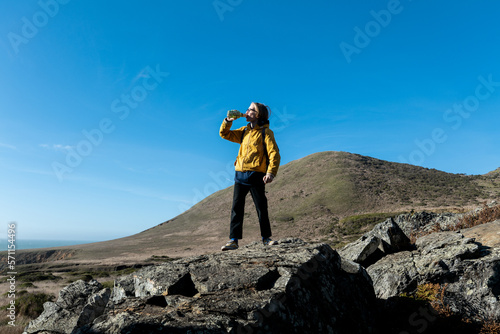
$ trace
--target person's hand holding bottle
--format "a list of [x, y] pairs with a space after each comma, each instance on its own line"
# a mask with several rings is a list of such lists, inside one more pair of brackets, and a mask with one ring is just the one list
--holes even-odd
[[227, 114], [226, 121], [231, 122], [236, 119], [244, 116], [245, 115], [237, 110], [233, 109], [232, 110], [228, 110]]

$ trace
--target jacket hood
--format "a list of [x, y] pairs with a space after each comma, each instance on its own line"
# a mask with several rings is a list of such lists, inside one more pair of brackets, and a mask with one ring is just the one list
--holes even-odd
[[267, 124], [268, 126], [269, 124], [269, 120], [258, 120], [257, 125], [261, 126], [262, 128], [262, 126]]

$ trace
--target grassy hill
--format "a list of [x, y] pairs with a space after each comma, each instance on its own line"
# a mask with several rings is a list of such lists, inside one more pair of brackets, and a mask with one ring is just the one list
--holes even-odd
[[[344, 152], [321, 152], [305, 157], [282, 166], [277, 179], [267, 187], [271, 221], [274, 234], [280, 236], [298, 236], [308, 239], [322, 239], [337, 244], [343, 241], [335, 234], [327, 235], [325, 231], [336, 229], [331, 225], [339, 224], [338, 228], [342, 230], [342, 221], [351, 216], [373, 213], [397, 213], [410, 210], [437, 209], [459, 210], [465, 207], [477, 205], [486, 200], [500, 197], [500, 178], [498, 174], [479, 176], [470, 176], [446, 173], [441, 171], [406, 164], [396, 163]], [[170, 225], [171, 229], [179, 230], [187, 226], [197, 226], [192, 231], [206, 232], [215, 236], [215, 232], [223, 228], [222, 238], [227, 237], [228, 224], [232, 193], [232, 186], [210, 196], [186, 212], [165, 224], [143, 233], [156, 233]], [[257, 238], [259, 234], [256, 223], [257, 217], [250, 196], [247, 200], [246, 221], [244, 236]], [[202, 225], [211, 227], [205, 231]]]
[[[453, 174], [406, 164], [396, 163], [344, 152], [320, 152], [281, 166], [279, 174], [275, 181], [267, 186], [271, 224], [275, 239], [292, 236], [310, 240], [323, 240], [336, 247], [352, 240], [386, 217], [411, 210], [425, 210], [460, 211], [488, 200], [500, 198], [500, 169], [484, 175], [473, 175]], [[228, 238], [230, 210], [232, 201], [232, 186], [210, 195], [179, 216], [152, 228], [132, 236], [115, 240], [71, 247], [71, 253], [66, 254], [66, 261], [94, 261], [102, 263], [121, 263], [143, 261], [154, 258], [186, 256], [217, 251]], [[260, 239], [257, 216], [250, 196], [248, 196], [242, 245]]]

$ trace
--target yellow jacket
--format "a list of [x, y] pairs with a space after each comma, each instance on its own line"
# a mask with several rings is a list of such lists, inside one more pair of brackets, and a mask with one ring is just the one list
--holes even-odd
[[[235, 164], [235, 170], [243, 172], [248, 171], [254, 171], [273, 174], [273, 177], [277, 175], [280, 162], [280, 158], [279, 149], [275, 140], [273, 131], [269, 129], [269, 123], [262, 126], [257, 125], [252, 129], [249, 124], [236, 130], [230, 130], [232, 123], [224, 120], [220, 128], [220, 136], [225, 139], [237, 143], [241, 143], [238, 155]], [[265, 128], [265, 140], [267, 152], [269, 159], [269, 164], [266, 169], [267, 162], [264, 153], [264, 147], [262, 141], [262, 128]], [[243, 143], [241, 139], [244, 130]]]

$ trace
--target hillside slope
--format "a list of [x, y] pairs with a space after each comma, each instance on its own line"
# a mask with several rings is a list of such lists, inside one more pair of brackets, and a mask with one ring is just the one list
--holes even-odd
[[[471, 176], [447, 173], [406, 164], [396, 163], [344, 152], [320, 152], [281, 166], [279, 174], [275, 181], [267, 186], [271, 222], [275, 239], [286, 237], [298, 237], [308, 240], [323, 240], [337, 246], [358, 236], [365, 230], [346, 231], [345, 217], [372, 213], [395, 213], [413, 210], [436, 209], [455, 211], [477, 205], [484, 201], [500, 198], [500, 173]], [[154, 255], [176, 257], [217, 251], [228, 237], [230, 211], [232, 199], [232, 186], [210, 195], [179, 216], [138, 234], [116, 240], [70, 247], [77, 252], [72, 255], [74, 261], [90, 260], [123, 263], [127, 258], [131, 261], [142, 261]], [[257, 217], [251, 196], [248, 196], [242, 245], [260, 239]]]
[[[500, 178], [495, 174], [484, 176], [470, 176], [455, 174], [404, 164], [385, 161], [369, 157], [343, 152], [321, 152], [305, 157], [282, 166], [277, 179], [267, 187], [270, 210], [270, 217], [275, 235], [280, 236], [299, 236], [306, 239], [325, 238], [323, 231], [331, 224], [349, 216], [377, 212], [395, 212], [441, 208], [456, 209], [476, 205], [486, 200], [500, 197]], [[224, 239], [227, 235], [232, 194], [232, 186], [208, 197], [181, 215], [163, 225], [144, 232], [144, 234], [157, 233], [165, 229], [179, 232], [187, 227], [194, 234], [210, 235], [220, 242], [217, 235]], [[250, 197], [247, 197], [245, 236], [255, 240], [259, 235], [255, 210]]]

